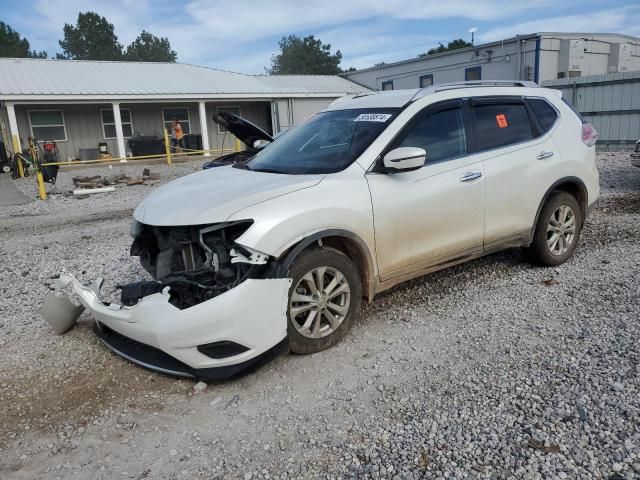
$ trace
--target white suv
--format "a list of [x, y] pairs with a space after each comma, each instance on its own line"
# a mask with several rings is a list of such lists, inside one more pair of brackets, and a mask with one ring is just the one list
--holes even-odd
[[167, 184], [151, 193], [134, 212], [132, 255], [137, 256], [155, 280], [123, 286], [121, 306], [100, 303], [96, 286], [84, 287], [70, 276], [64, 276], [96, 318], [98, 336], [115, 352], [141, 365], [178, 375], [217, 379], [235, 374], [280, 345], [300, 354], [320, 351], [333, 345], [351, 328], [363, 297], [371, 302], [375, 294], [404, 281], [506, 248], [525, 247], [535, 263], [553, 266], [564, 263], [574, 252], [586, 217], [599, 195], [599, 176], [595, 158], [596, 132], [563, 101], [560, 92], [521, 82], [474, 82], [433, 86], [422, 89], [372, 93], [337, 100], [326, 109], [276, 139], [248, 162], [202, 171]]

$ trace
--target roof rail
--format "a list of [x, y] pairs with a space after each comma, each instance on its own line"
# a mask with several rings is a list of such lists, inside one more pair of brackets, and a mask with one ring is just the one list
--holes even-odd
[[429, 94], [452, 89], [478, 87], [503, 87], [507, 86], [535, 88], [539, 87], [539, 85], [533, 81], [517, 80], [478, 80], [476, 81], [467, 81], [446, 83], [438, 84], [422, 88], [412, 97], [411, 101], [413, 101], [423, 97]]

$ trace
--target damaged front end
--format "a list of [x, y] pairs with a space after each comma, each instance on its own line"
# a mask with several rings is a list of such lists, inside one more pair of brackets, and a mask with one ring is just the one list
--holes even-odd
[[122, 302], [126, 305], [133, 305], [141, 298], [149, 294], [161, 291], [166, 287], [170, 287], [171, 296], [170, 303], [179, 308], [187, 308], [210, 299], [235, 287], [249, 278], [264, 278], [268, 268], [269, 256], [237, 244], [234, 241], [252, 225], [251, 221], [226, 222], [210, 225], [168, 227], [147, 225], [134, 221], [131, 230], [134, 240], [130, 252], [132, 256], [138, 256], [142, 265], [156, 281], [140, 282], [122, 286]]
[[[121, 285], [121, 305], [102, 301], [100, 297], [100, 283], [84, 286], [69, 274], [61, 274], [61, 283], [72, 288], [83, 306], [91, 312], [96, 322], [95, 331], [105, 345], [119, 355], [139, 365], [169, 374], [215, 380], [229, 377], [247, 368], [284, 344], [287, 333], [287, 303], [291, 279], [272, 278], [273, 258], [235, 242], [251, 226], [250, 221], [194, 226], [159, 227], [134, 222], [131, 233], [135, 237], [130, 254], [140, 258], [141, 263], [154, 279]], [[43, 309], [42, 314], [46, 318], [57, 312]]]

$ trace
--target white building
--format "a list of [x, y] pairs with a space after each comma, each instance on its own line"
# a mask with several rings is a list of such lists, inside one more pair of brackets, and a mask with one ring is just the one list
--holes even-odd
[[542, 32], [520, 36], [475, 46], [368, 68], [344, 74], [345, 77], [365, 87], [376, 90], [416, 88], [438, 83], [455, 82], [469, 80], [493, 80], [514, 79], [541, 82], [546, 80], [640, 70], [640, 38], [616, 34]]
[[178, 63], [148, 63], [27, 59], [5, 59], [0, 59], [0, 124], [2, 137], [8, 149], [14, 150], [14, 135], [25, 146], [29, 137], [57, 143], [61, 159], [77, 158], [80, 148], [97, 148], [99, 143], [106, 143], [113, 156], [124, 157], [128, 151], [127, 139], [138, 134], [161, 136], [173, 118], [178, 118], [185, 133], [201, 134], [204, 149], [234, 148], [235, 140], [212, 121], [212, 111], [223, 109], [237, 113], [273, 134], [300, 122], [341, 96], [363, 92], [368, 90], [342, 77], [303, 75], [281, 76], [249, 75]]

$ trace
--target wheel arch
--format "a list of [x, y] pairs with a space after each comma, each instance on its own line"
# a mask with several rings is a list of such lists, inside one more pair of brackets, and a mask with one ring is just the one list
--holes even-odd
[[327, 246], [335, 249], [343, 253], [355, 263], [361, 278], [363, 295], [370, 303], [375, 293], [375, 281], [376, 277], [373, 257], [366, 243], [357, 235], [347, 230], [337, 229], [328, 229], [311, 234], [290, 247], [277, 259], [276, 276], [285, 276], [294, 260], [304, 251], [316, 245]]
[[566, 192], [574, 196], [579, 204], [582, 216], [582, 220], [583, 224], [586, 218], [588, 202], [588, 191], [586, 185], [579, 177], [569, 176], [560, 179], [553, 183], [545, 193], [538, 207], [531, 232], [530, 241], [532, 241], [535, 233], [535, 229], [538, 223], [539, 217], [544, 206], [547, 202], [549, 198], [554, 192], [561, 191]]

